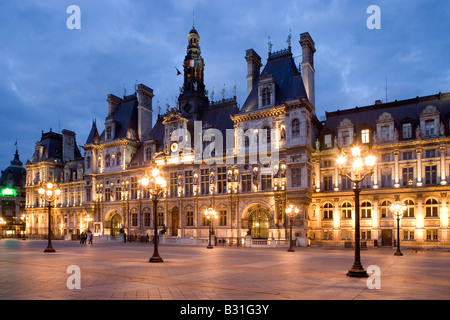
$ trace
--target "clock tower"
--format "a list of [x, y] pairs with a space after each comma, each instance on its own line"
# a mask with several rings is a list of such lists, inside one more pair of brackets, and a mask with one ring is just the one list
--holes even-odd
[[185, 57], [183, 66], [184, 72], [184, 81], [178, 101], [179, 101], [179, 109], [183, 116], [192, 121], [199, 120], [201, 117], [202, 109], [209, 107], [209, 101], [205, 91], [204, 78], [204, 67], [205, 65], [201, 53], [199, 42], [200, 37], [194, 25], [187, 37], [188, 41], [187, 53]]

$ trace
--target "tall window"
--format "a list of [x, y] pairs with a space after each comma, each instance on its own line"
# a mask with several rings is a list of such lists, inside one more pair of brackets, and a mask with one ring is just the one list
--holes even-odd
[[[266, 135], [265, 135], [263, 142], [264, 140], [267, 144], [271, 143], [271, 132], [270, 127], [266, 126], [261, 129], [265, 130]], [[263, 130], [262, 132], [264, 132]]]
[[187, 170], [189, 171], [185, 171], [185, 196], [193, 196], [193, 171], [191, 170]]
[[402, 135], [403, 139], [407, 139], [412, 138], [412, 127], [411, 123], [404, 123], [402, 127]]
[[371, 218], [371, 212], [372, 206], [371, 208], [371, 203], [367, 201], [364, 201], [361, 206], [361, 218]]
[[296, 119], [293, 119], [291, 124], [292, 136], [295, 137], [299, 136], [300, 134], [300, 123], [298, 118], [294, 118]]
[[326, 134], [324, 137], [324, 148], [328, 149], [333, 147], [332, 144], [332, 135], [330, 134]]
[[331, 191], [332, 189], [332, 176], [324, 176], [323, 181], [323, 187], [324, 191]]
[[343, 219], [351, 219], [352, 217], [352, 206], [350, 202], [344, 202], [342, 206], [341, 213], [342, 213], [341, 215]]
[[227, 174], [226, 167], [218, 167], [217, 170], [217, 175], [218, 193], [226, 193], [227, 191]]
[[157, 220], [158, 226], [162, 226], [164, 223], [164, 212], [160, 211], [157, 214]]
[[186, 214], [186, 226], [193, 226], [194, 219], [194, 215], [193, 211], [187, 211]]
[[144, 226], [150, 226], [151, 217], [151, 213], [149, 209], [147, 208], [146, 207], [143, 211], [144, 219]]
[[411, 200], [406, 200], [405, 199], [404, 204], [406, 206], [406, 210], [403, 214], [403, 217], [414, 217], [414, 208], [415, 210], [414, 202]]
[[300, 187], [301, 185], [301, 180], [302, 176], [301, 173], [302, 169], [300, 168], [291, 168], [291, 183], [292, 187]]
[[425, 166], [425, 184], [428, 185], [432, 185], [437, 183], [437, 166], [435, 165], [431, 165], [429, 166]]
[[324, 206], [324, 213], [323, 218], [326, 219], [333, 219], [333, 205], [330, 203], [326, 203]]
[[272, 188], [272, 176], [269, 172], [269, 174], [261, 174], [261, 190], [265, 191], [273, 189]]
[[111, 189], [109, 187], [105, 187], [105, 201], [110, 201], [111, 199]]
[[151, 149], [150, 147], [146, 147], [145, 150], [145, 161], [151, 161]]
[[201, 190], [201, 194], [204, 195], [208, 195], [209, 193], [209, 169], [201, 169]]
[[342, 190], [351, 190], [352, 188], [352, 184], [351, 180], [346, 177], [342, 177], [341, 182], [341, 186]]
[[138, 226], [138, 213], [135, 211], [134, 210], [131, 214], [132, 224], [132, 226]]
[[241, 182], [242, 192], [251, 192], [252, 190], [252, 175], [250, 174], [243, 174], [241, 178]]
[[427, 240], [438, 240], [438, 230], [436, 229], [428, 229], [427, 228], [426, 233]]
[[425, 123], [425, 134], [426, 136], [430, 136], [435, 134], [435, 129], [434, 120], [426, 120]]
[[270, 97], [271, 96], [269, 88], [264, 88], [262, 91], [262, 106], [267, 106], [271, 104]]
[[86, 158], [86, 169], [90, 169], [91, 167], [91, 158], [92, 157], [88, 156]]
[[363, 129], [361, 132], [361, 142], [365, 144], [370, 142], [370, 130], [368, 129]]
[[392, 176], [391, 172], [381, 173], [381, 187], [391, 187], [392, 185]]
[[170, 194], [172, 197], [176, 197], [178, 194], [178, 185], [177, 172], [170, 172]]
[[122, 156], [121, 152], [117, 152], [116, 157], [116, 165], [118, 166], [122, 164]]
[[133, 199], [137, 199], [138, 189], [138, 178], [136, 177], [131, 177], [131, 183], [130, 188], [131, 186], [130, 198]]
[[111, 126], [108, 126], [106, 129], [106, 139], [109, 140], [112, 138], [112, 130]]
[[402, 178], [403, 182], [403, 186], [408, 186], [413, 185], [413, 167], [405, 167], [401, 170], [403, 171]]
[[110, 156], [108, 153], [105, 157], [105, 167], [110, 167]]
[[381, 126], [381, 139], [384, 140], [390, 140], [390, 126], [386, 125], [385, 126]]
[[227, 224], [227, 211], [223, 210], [222, 210], [220, 211], [219, 212], [219, 226], [226, 226]]
[[426, 213], [426, 217], [438, 217], [438, 203], [436, 199], [428, 199], [425, 203]]
[[383, 201], [381, 204], [381, 216], [382, 218], [386, 218], [391, 217], [391, 214], [390, 207], [392, 203], [389, 201]]

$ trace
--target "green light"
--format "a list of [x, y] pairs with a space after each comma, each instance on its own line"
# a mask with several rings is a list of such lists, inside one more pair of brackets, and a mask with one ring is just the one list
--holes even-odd
[[16, 190], [11, 188], [6, 187], [0, 190], [0, 196], [5, 197], [15, 197], [17, 196], [17, 192]]

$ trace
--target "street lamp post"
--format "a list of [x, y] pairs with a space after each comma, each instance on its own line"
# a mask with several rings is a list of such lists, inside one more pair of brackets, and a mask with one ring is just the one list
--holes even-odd
[[141, 185], [145, 188], [149, 187], [151, 182], [153, 186], [149, 191], [152, 196], [154, 216], [154, 249], [153, 256], [148, 261], [154, 263], [159, 262], [163, 262], [163, 260], [160, 256], [158, 250], [158, 241], [159, 243], [158, 234], [157, 207], [158, 198], [165, 190], [167, 182], [161, 175], [159, 169], [155, 167], [152, 171], [152, 177], [150, 178], [146, 176], [140, 180]]
[[51, 212], [52, 202], [56, 201], [59, 197], [61, 193], [61, 191], [56, 185], [51, 182], [42, 185], [40, 189], [38, 191], [42, 199], [48, 203], [48, 245], [44, 252], [55, 252], [55, 250], [52, 246], [51, 237], [52, 230], [51, 232]]
[[[360, 184], [365, 178], [372, 175], [376, 162], [376, 157], [368, 151], [364, 156], [361, 156], [361, 147], [357, 142], [350, 147], [351, 152], [352, 168], [353, 178], [344, 172], [345, 168], [345, 164], [347, 160], [344, 152], [336, 159], [340, 175], [350, 180], [354, 185], [353, 189], [355, 196], [355, 253], [354, 262], [352, 268], [348, 271], [347, 276], [354, 277], [367, 277], [368, 275], [361, 264], [360, 257], [360, 203], [359, 205]], [[363, 174], [364, 169], [369, 170]]]
[[404, 211], [406, 211], [406, 206], [402, 205], [399, 201], [397, 201], [390, 206], [390, 210], [394, 213], [394, 215], [397, 219], [397, 249], [395, 253], [393, 254], [396, 256], [403, 256], [402, 252], [400, 250], [400, 220], [402, 216]]
[[209, 239], [207, 249], [213, 249], [213, 247], [211, 243], [212, 229], [212, 222], [213, 218], [217, 218], [217, 212], [211, 207], [210, 207], [204, 211], [204, 215], [206, 216], [209, 221]]
[[291, 204], [285, 211], [287, 216], [289, 217], [290, 227], [290, 238], [289, 236], [290, 242], [290, 246], [288, 250], [286, 251], [290, 252], [294, 252], [295, 251], [294, 248], [292, 236], [292, 231], [293, 217], [297, 215], [299, 213], [299, 209], [295, 206]]

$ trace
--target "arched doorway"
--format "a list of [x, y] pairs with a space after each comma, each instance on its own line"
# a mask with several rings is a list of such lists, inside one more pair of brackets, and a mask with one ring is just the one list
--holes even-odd
[[117, 213], [115, 213], [111, 218], [111, 236], [118, 236], [120, 232], [120, 230], [122, 226], [122, 220], [121, 216]]
[[179, 221], [179, 211], [178, 207], [174, 207], [172, 210], [172, 214], [171, 229], [171, 234], [172, 236], [176, 236], [178, 235]]
[[252, 238], [257, 239], [267, 239], [269, 232], [269, 215], [267, 210], [261, 207], [257, 207], [251, 211], [248, 220], [248, 224], [251, 232]]

